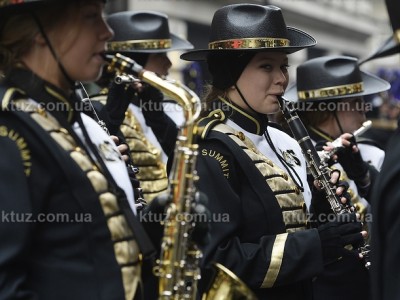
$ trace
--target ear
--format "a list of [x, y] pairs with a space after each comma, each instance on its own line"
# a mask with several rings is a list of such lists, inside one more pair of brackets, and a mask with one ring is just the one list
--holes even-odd
[[35, 36], [34, 39], [34, 43], [35, 43], [41, 46], [45, 46], [47, 45], [46, 41], [43, 36], [39, 31]]

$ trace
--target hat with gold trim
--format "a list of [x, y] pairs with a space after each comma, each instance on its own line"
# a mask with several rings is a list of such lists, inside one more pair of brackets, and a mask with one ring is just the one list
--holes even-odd
[[298, 66], [297, 71], [297, 83], [286, 90], [285, 94], [285, 98], [292, 101], [326, 101], [339, 100], [344, 98], [364, 96], [381, 92], [390, 89], [390, 83], [374, 75], [360, 70], [356, 58], [345, 56], [325, 56], [309, 60]]
[[108, 44], [108, 53], [155, 53], [166, 52], [176, 50], [183, 50], [192, 49], [193, 45], [187, 41], [170, 32], [168, 21], [168, 16], [162, 13], [151, 11], [128, 11], [111, 14], [107, 19], [109, 26], [113, 29], [115, 34], [113, 38]]
[[197, 61], [206, 60], [208, 55], [212, 53], [218, 53], [238, 51], [252, 51], [279, 50], [288, 53], [292, 53], [307, 47], [315, 46], [316, 42], [315, 39], [305, 32], [295, 28], [286, 26], [281, 9], [275, 6], [268, 5], [247, 4], [235, 4], [225, 6], [216, 11], [212, 21], [208, 49], [202, 49], [190, 51], [181, 55], [182, 60]]

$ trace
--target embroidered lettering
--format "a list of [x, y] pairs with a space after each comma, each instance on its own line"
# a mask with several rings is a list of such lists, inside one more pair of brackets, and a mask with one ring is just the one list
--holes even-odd
[[25, 175], [28, 176], [31, 174], [31, 165], [32, 167], [31, 158], [31, 154], [26, 142], [24, 138], [20, 136], [20, 134], [13, 129], [9, 129], [5, 126], [0, 126], [0, 136], [5, 137], [7, 137], [13, 141], [14, 141], [18, 148], [23, 162]]
[[204, 156], [208, 156], [215, 159], [220, 164], [223, 175], [227, 178], [229, 178], [230, 177], [229, 172], [229, 166], [228, 162], [224, 158], [224, 156], [214, 150], [210, 150], [204, 149], [202, 151], [202, 155]]

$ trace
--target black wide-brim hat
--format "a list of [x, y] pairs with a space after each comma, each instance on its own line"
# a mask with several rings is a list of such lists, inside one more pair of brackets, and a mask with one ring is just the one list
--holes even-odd
[[386, 81], [372, 74], [360, 70], [356, 58], [345, 56], [325, 56], [309, 60], [298, 66], [296, 72], [297, 82], [286, 90], [284, 97], [288, 100], [296, 102], [299, 101], [336, 101], [344, 98], [355, 97], [370, 95], [385, 91], [390, 88], [390, 84]]
[[192, 49], [193, 45], [187, 41], [170, 32], [168, 21], [168, 16], [162, 13], [151, 11], [128, 11], [111, 14], [107, 19], [107, 22], [114, 32], [114, 37], [108, 44], [108, 53], [159, 53], [177, 50], [185, 50]]
[[181, 55], [182, 60], [197, 61], [206, 60], [208, 55], [212, 53], [220, 53], [238, 51], [252, 51], [279, 50], [288, 53], [292, 53], [307, 47], [315, 46], [316, 42], [315, 39], [307, 33], [296, 28], [286, 26], [281, 9], [275, 6], [269, 5], [266, 6], [253, 4], [235, 4], [225, 6], [216, 11], [212, 21], [208, 49], [202, 49], [189, 51]]
[[399, 41], [396, 40], [395, 36], [391, 36], [373, 53], [359, 62], [359, 65], [374, 59], [385, 57], [400, 53], [400, 45]]
[[393, 31], [393, 36], [389, 37], [375, 52], [366, 58], [362, 60], [359, 64], [361, 64], [374, 59], [389, 56], [400, 53], [400, 0], [386, 0], [386, 5], [391, 24]]

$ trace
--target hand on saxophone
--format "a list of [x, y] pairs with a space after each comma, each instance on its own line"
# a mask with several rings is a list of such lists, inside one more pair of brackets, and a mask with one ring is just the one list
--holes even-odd
[[[195, 194], [195, 198], [192, 204], [192, 210], [191, 208], [192, 216], [191, 220], [196, 223], [195, 224], [193, 231], [191, 235], [191, 239], [197, 244], [201, 246], [209, 243], [210, 239], [210, 227], [211, 213], [207, 207], [208, 197], [203, 193], [198, 190]], [[172, 201], [171, 195], [167, 192], [154, 198], [146, 208], [143, 212], [144, 215], [143, 220], [151, 219], [160, 220], [164, 220], [166, 216], [166, 210], [168, 206]], [[155, 216], [153, 215], [162, 216], [157, 218], [146, 218], [146, 214]]]

